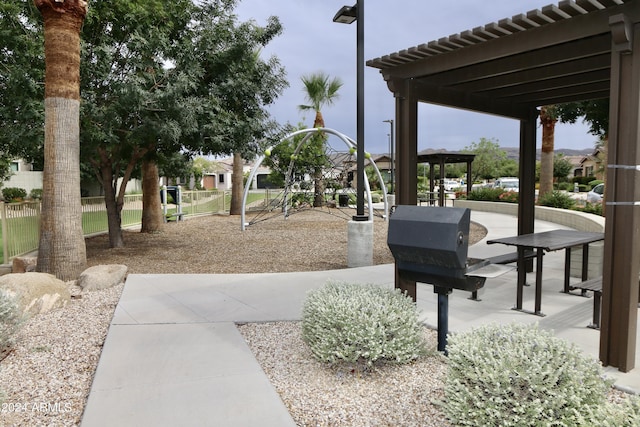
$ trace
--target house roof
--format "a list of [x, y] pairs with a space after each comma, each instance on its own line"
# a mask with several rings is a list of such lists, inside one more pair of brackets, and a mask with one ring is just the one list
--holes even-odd
[[398, 85], [410, 79], [413, 91], [420, 101], [500, 115], [520, 119], [529, 117], [531, 107], [574, 101], [609, 98], [612, 41], [626, 40], [629, 22], [640, 22], [640, 2], [629, 0], [565, 0], [556, 5], [550, 5], [479, 27], [370, 60], [366, 64], [379, 69], [393, 93], [399, 91]]

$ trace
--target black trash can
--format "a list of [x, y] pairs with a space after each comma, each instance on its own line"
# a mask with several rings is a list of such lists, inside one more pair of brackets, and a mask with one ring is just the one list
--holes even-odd
[[342, 207], [348, 207], [349, 205], [349, 195], [347, 194], [339, 194], [338, 198], [339, 200], [339, 206]]

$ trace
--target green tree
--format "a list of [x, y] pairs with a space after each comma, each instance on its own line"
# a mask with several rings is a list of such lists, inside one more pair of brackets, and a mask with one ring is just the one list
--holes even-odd
[[[92, 2], [82, 28], [81, 75], [82, 104], [80, 114], [82, 171], [92, 171], [103, 187], [108, 216], [110, 247], [123, 246], [120, 218], [126, 184], [131, 177], [141, 173], [143, 178], [144, 207], [143, 230], [154, 230], [160, 217], [157, 167], [174, 153], [228, 154], [238, 151], [249, 156], [258, 149], [260, 138], [275, 126], [263, 108], [277, 97], [286, 83], [283, 70], [276, 58], [247, 60], [281, 31], [280, 22], [272, 17], [263, 28], [253, 22], [239, 23], [232, 11], [238, 0], [218, 0], [210, 2], [143, 0], [114, 0], [107, 2]], [[0, 24], [1, 43], [13, 46], [25, 56], [18, 58], [11, 49], [0, 49], [1, 63], [13, 66], [10, 76], [0, 72], [2, 124], [26, 135], [36, 135], [44, 129], [44, 114], [37, 107], [44, 96], [33, 65], [43, 58], [43, 50], [30, 40], [41, 40], [41, 21], [34, 7], [25, 4], [31, 0], [10, 0], [0, 5], [0, 14], [12, 16]], [[24, 146], [26, 141], [0, 134], [0, 143], [13, 147]], [[248, 63], [253, 64], [251, 77], [247, 78]], [[17, 94], [16, 101], [5, 94]], [[35, 143], [31, 153], [39, 151]]]
[[[256, 141], [267, 126], [264, 105], [273, 101], [282, 88], [269, 83], [275, 74], [278, 82], [284, 81], [283, 72], [275, 57], [265, 61], [247, 60], [247, 52], [254, 52], [282, 31], [279, 22], [273, 17], [264, 28], [252, 23], [238, 23], [232, 12], [237, 1], [224, 0], [196, 5], [189, 0], [171, 2], [118, 0], [116, 9], [111, 2], [103, 2], [84, 31], [97, 37], [87, 48], [87, 86], [90, 90], [85, 119], [88, 130], [87, 159], [92, 159], [103, 183], [110, 219], [110, 246], [121, 246], [120, 213], [124, 196], [124, 185], [142, 160], [143, 194], [143, 231], [152, 232], [162, 227], [158, 182], [158, 166], [170, 155], [181, 150], [186, 153], [227, 154], [239, 150], [246, 152], [257, 149]], [[119, 177], [124, 177], [122, 187], [115, 189]], [[255, 65], [250, 71], [247, 62]]]
[[3, 171], [8, 165], [8, 161], [17, 158], [21, 158], [33, 163], [41, 171], [43, 161], [44, 123], [44, 67], [33, 66], [44, 61], [44, 34], [42, 30], [42, 17], [32, 0], [5, 0], [0, 3], [0, 128], [11, 131], [0, 132], [0, 158], [6, 161], [2, 166]]
[[566, 179], [570, 175], [573, 170], [573, 164], [562, 154], [557, 154], [554, 158], [553, 176], [557, 180], [561, 180]]
[[609, 98], [561, 104], [556, 106], [558, 116], [561, 122], [566, 123], [575, 123], [580, 117], [585, 122], [589, 124], [589, 132], [593, 135], [606, 139], [608, 134], [609, 122]]
[[[308, 134], [300, 134], [281, 142], [278, 142], [272, 149], [269, 156], [265, 160], [265, 165], [271, 169], [269, 181], [276, 186], [283, 188], [286, 184], [285, 180], [290, 172], [291, 179], [298, 182], [303, 181], [307, 175], [312, 177], [317, 169], [321, 170], [330, 164], [324, 152], [324, 147], [313, 143], [318, 141], [318, 139], [312, 141], [308, 138], [306, 143], [300, 147], [296, 154], [296, 149]], [[299, 123], [297, 129], [289, 126], [285, 129], [288, 134], [298, 130], [306, 129], [305, 124]]]
[[52, 274], [62, 280], [75, 280], [86, 267], [86, 250], [82, 228], [82, 210], [80, 198], [80, 164], [79, 159], [80, 143], [79, 122], [80, 100], [80, 32], [87, 10], [86, 2], [79, 0], [56, 1], [48, 0], [34, 0], [44, 19], [45, 65], [45, 116], [43, 194], [40, 221], [40, 233], [37, 270]]
[[[326, 73], [320, 72], [315, 74], [305, 75], [301, 77], [304, 87], [306, 104], [299, 105], [300, 111], [314, 111], [315, 115], [313, 125], [314, 128], [325, 127], [324, 119], [321, 111], [324, 106], [331, 106], [339, 97], [338, 91], [343, 85], [342, 81], [337, 77], [332, 79]], [[322, 165], [318, 165], [315, 169], [313, 174], [315, 187], [314, 206], [317, 207], [322, 206], [324, 202], [324, 189], [322, 181]], [[316, 148], [317, 152], [323, 155], [325, 151], [326, 135], [319, 134], [311, 138], [310, 145]]]
[[482, 179], [494, 179], [502, 176], [502, 170], [508, 159], [505, 151], [501, 149], [497, 141], [492, 139], [481, 138], [479, 142], [474, 142], [469, 146], [465, 147], [462, 151], [464, 153], [476, 154], [472, 166], [472, 182]]

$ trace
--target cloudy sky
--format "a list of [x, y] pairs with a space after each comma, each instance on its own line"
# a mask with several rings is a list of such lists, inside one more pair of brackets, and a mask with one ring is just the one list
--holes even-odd
[[[313, 124], [313, 114], [299, 112], [296, 106], [305, 103], [301, 76], [320, 71], [339, 78], [345, 83], [335, 104], [323, 109], [326, 125], [356, 139], [356, 24], [349, 25], [333, 23], [332, 18], [342, 6], [355, 4], [354, 0], [284, 0], [241, 0], [235, 11], [241, 21], [252, 19], [263, 26], [269, 16], [279, 16], [285, 31], [262, 52], [264, 56], [277, 56], [286, 69], [290, 86], [269, 110], [280, 123], [296, 124], [302, 121], [309, 126]], [[549, 0], [456, 0], [444, 2], [431, 0], [365, 0], [365, 60], [371, 59], [487, 24], [549, 4]], [[519, 123], [509, 119], [435, 106], [421, 103], [419, 109], [419, 150], [428, 148], [458, 150], [484, 138], [497, 140], [501, 147], [518, 147]], [[365, 149], [372, 153], [388, 152], [390, 125], [382, 121], [394, 118], [394, 99], [377, 69], [365, 66]], [[555, 148], [593, 148], [595, 138], [587, 132], [587, 125], [580, 123], [572, 125], [557, 124]]]

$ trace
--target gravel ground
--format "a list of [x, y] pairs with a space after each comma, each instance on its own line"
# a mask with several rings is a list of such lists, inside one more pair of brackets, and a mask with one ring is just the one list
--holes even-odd
[[384, 364], [376, 366], [370, 371], [360, 372], [347, 365], [330, 366], [315, 360], [306, 344], [302, 341], [300, 323], [281, 322], [273, 323], [240, 325], [239, 330], [246, 340], [298, 426], [411, 426], [422, 427], [433, 426], [444, 427], [450, 425], [436, 403], [443, 398], [443, 380], [446, 369], [444, 358], [436, 351], [437, 339], [435, 332], [425, 328], [425, 339], [431, 351], [413, 363], [404, 365]]
[[[346, 268], [346, 220], [354, 213], [334, 209], [333, 213], [310, 211], [298, 213], [285, 220], [280, 216], [253, 225], [241, 233], [239, 217], [209, 216], [166, 225], [161, 233], [147, 234], [125, 231], [125, 248], [109, 249], [107, 235], [86, 239], [88, 265], [109, 264], [127, 264], [130, 273], [247, 273], [305, 271]], [[429, 400], [441, 392], [442, 361], [436, 356], [403, 367], [385, 366], [360, 376], [327, 367], [315, 362], [301, 343], [297, 324], [243, 325], [242, 330], [300, 425], [336, 426], [369, 425], [426, 425], [425, 420], [430, 418], [437, 425], [446, 425]], [[0, 364], [0, 386], [4, 399], [0, 412], [0, 426], [70, 426], [79, 424], [110, 321], [124, 285], [102, 291], [82, 293], [70, 282], [73, 298], [67, 307], [29, 319], [20, 333], [17, 346]], [[387, 223], [377, 217], [374, 224], [374, 264], [394, 262], [386, 244]], [[474, 225], [470, 234], [470, 241], [478, 241], [484, 234], [482, 228]], [[297, 360], [295, 373], [277, 359], [280, 354], [286, 355], [282, 360]], [[384, 413], [393, 418], [373, 418]], [[433, 342], [432, 331], [424, 331]]]

